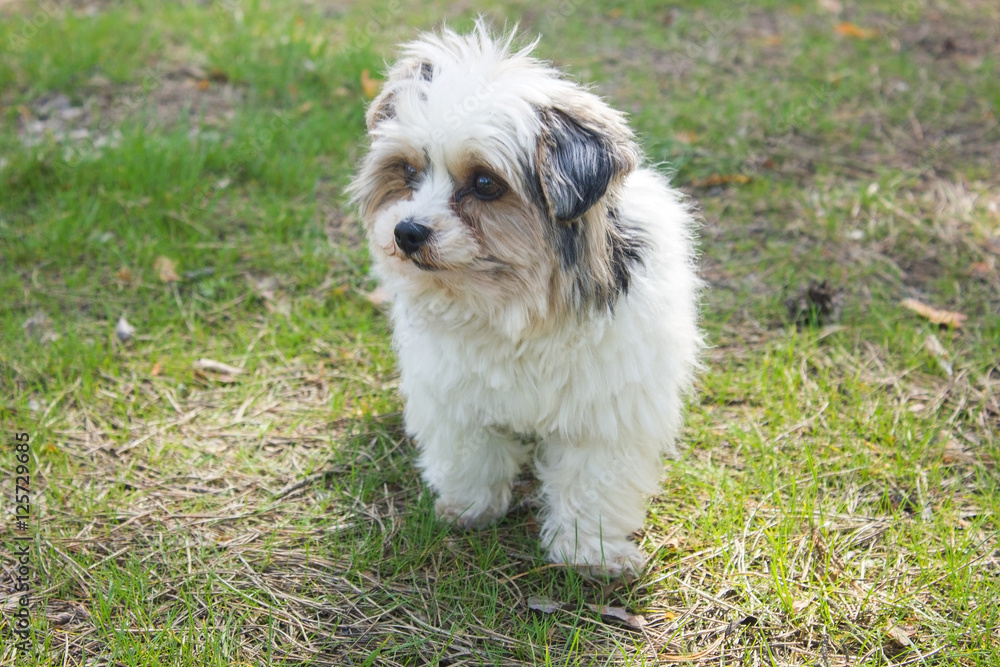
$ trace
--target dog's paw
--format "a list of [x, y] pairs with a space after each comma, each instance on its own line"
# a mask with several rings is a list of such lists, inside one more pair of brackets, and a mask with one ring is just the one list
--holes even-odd
[[443, 498], [437, 500], [435, 506], [435, 512], [438, 519], [452, 524], [464, 530], [476, 530], [485, 528], [497, 522], [505, 516], [509, 508], [510, 500], [509, 495], [505, 498], [495, 498], [491, 503], [475, 502], [464, 502]]
[[626, 540], [602, 541], [598, 538], [587, 540], [573, 538], [567, 539], [556, 539], [548, 550], [548, 558], [551, 562], [569, 564], [585, 576], [593, 578], [612, 577], [635, 581], [643, 571], [646, 563], [646, 557], [636, 545]]

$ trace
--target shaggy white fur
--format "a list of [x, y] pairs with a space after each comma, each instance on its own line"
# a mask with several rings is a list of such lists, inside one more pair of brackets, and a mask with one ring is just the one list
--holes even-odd
[[514, 52], [511, 36], [495, 39], [481, 21], [472, 35], [427, 35], [407, 46], [368, 113], [372, 145], [351, 188], [365, 218], [375, 271], [394, 298], [391, 317], [405, 403], [405, 426], [420, 448], [419, 464], [425, 480], [438, 493], [437, 514], [464, 527], [483, 527], [503, 517], [510, 505], [513, 479], [533, 456], [544, 504], [541, 537], [551, 560], [613, 575], [638, 571], [645, 559], [628, 536], [643, 526], [646, 498], [658, 490], [664, 455], [673, 455], [700, 347], [691, 213], [663, 176], [639, 165], [641, 155], [621, 115], [595, 96], [529, 55], [533, 45]]

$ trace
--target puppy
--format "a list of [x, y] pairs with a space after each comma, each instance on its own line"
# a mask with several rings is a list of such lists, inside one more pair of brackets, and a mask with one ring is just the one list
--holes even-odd
[[371, 145], [349, 189], [364, 221], [374, 270], [393, 298], [391, 317], [405, 403], [404, 426], [418, 445], [421, 475], [437, 494], [436, 515], [463, 528], [482, 528], [502, 518], [509, 509], [515, 477], [532, 456], [543, 504], [541, 538], [550, 560], [575, 566], [589, 573], [636, 574], [645, 559], [629, 535], [643, 526], [646, 498], [658, 490], [664, 455], [673, 455], [701, 343], [697, 320], [699, 281], [694, 270], [693, 219], [682, 198], [657, 171], [642, 166], [642, 154], [622, 114], [530, 53], [534, 47], [514, 48], [514, 35], [494, 36], [481, 19], [470, 36], [448, 30], [407, 43], [366, 115]]

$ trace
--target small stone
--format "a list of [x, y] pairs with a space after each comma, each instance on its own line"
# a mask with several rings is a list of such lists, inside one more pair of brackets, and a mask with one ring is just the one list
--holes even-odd
[[126, 320], [124, 313], [118, 320], [115, 331], [118, 339], [124, 342], [128, 342], [133, 339], [136, 329]]

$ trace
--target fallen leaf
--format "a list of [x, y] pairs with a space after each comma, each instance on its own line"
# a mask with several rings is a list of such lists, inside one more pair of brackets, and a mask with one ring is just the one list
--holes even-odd
[[271, 313], [276, 313], [288, 317], [291, 315], [292, 307], [292, 300], [286, 295], [282, 293], [270, 300], [265, 301], [265, 308]]
[[533, 610], [541, 612], [546, 614], [550, 614], [562, 609], [565, 604], [548, 598], [533, 596], [528, 598], [528, 607]]
[[803, 289], [796, 295], [786, 299], [785, 303], [790, 319], [799, 327], [810, 326], [824, 326], [839, 321], [843, 307], [844, 293], [842, 289], [830, 286], [826, 280], [820, 283], [811, 282], [807, 288]]
[[640, 629], [648, 624], [646, 620], [642, 615], [632, 614], [623, 608], [617, 607], [593, 605], [587, 605], [592, 609], [598, 612], [606, 620], [614, 620], [619, 621], [635, 629]]
[[614, 8], [609, 10], [607, 14], [610, 19], [615, 20], [621, 18], [625, 11], [621, 8]]
[[193, 367], [197, 370], [229, 375], [237, 375], [243, 372], [243, 369], [210, 359], [203, 358], [194, 362]]
[[925, 338], [924, 344], [924, 348], [935, 357], [937, 364], [950, 378], [953, 374], [953, 368], [949, 360], [949, 356], [947, 352], [935, 335], [931, 334]]
[[0, 599], [0, 609], [7, 613], [13, 614], [17, 609], [19, 605], [19, 598], [20, 596], [15, 593], [7, 596], [7, 597]]
[[692, 183], [693, 187], [704, 188], [730, 184], [745, 184], [751, 181], [750, 177], [744, 174], [713, 174], [706, 178], [697, 180]]
[[281, 314], [287, 317], [291, 315], [292, 305], [291, 299], [279, 288], [280, 284], [277, 278], [270, 276], [258, 279], [247, 273], [247, 278], [256, 293], [264, 302], [265, 307], [268, 312]]
[[674, 132], [674, 137], [675, 141], [685, 144], [694, 144], [697, 140], [697, 134], [693, 132], [685, 131]]
[[371, 77], [368, 69], [364, 69], [361, 73], [360, 79], [363, 95], [369, 99], [373, 99], [377, 94], [383, 81]]
[[46, 614], [47, 620], [54, 626], [61, 626], [69, 623], [74, 619], [75, 615], [71, 612], [63, 612], [59, 613]]
[[162, 367], [160, 362], [155, 362], [152, 367], [150, 371], [150, 375], [156, 377], [154, 376], [159, 376], [162, 372]]
[[937, 356], [947, 357], [947, 353], [943, 346], [937, 338], [937, 337], [932, 334], [925, 338], [925, 349]]
[[677, 551], [682, 547], [682, 541], [678, 536], [674, 536], [667, 539], [660, 544], [660, 548]]
[[758, 621], [757, 617], [752, 616], [748, 616], [739, 621], [734, 621], [729, 624], [724, 632], [702, 651], [690, 654], [669, 654], [663, 653], [658, 656], [661, 661], [669, 663], [696, 662], [701, 660], [709, 656], [729, 637], [739, 628], [743, 626], [751, 627], [756, 625]]
[[779, 35], [774, 35], [766, 37], [763, 41], [763, 45], [772, 47], [781, 45], [783, 42], [783, 38]]
[[744, 626], [749, 627], [753, 627], [757, 625], [760, 620], [754, 616], [748, 616], [738, 620], [734, 620], [729, 623], [724, 633], [724, 637], [730, 636], [738, 629]]
[[[621, 622], [635, 629], [640, 629], [649, 623], [642, 615], [632, 614], [623, 608], [590, 604], [587, 607], [599, 613], [606, 620], [613, 620]], [[528, 607], [533, 610], [548, 614], [564, 609], [566, 604], [549, 598], [537, 596], [528, 597]]]
[[794, 600], [792, 604], [792, 609], [794, 613], [800, 613], [809, 607], [811, 603], [811, 600]]
[[206, 383], [225, 384], [234, 384], [237, 382], [236, 377], [231, 375], [218, 373], [208, 373], [195, 369], [194, 372], [194, 376]]
[[817, 0], [817, 3], [820, 8], [832, 14], [839, 14], [843, 10], [843, 6], [839, 0]]
[[135, 334], [136, 330], [127, 320], [124, 314], [118, 320], [115, 330], [116, 335], [120, 341], [125, 342], [131, 341]]
[[26, 335], [30, 338], [46, 344], [59, 339], [59, 334], [54, 331], [51, 321], [45, 313], [41, 310], [37, 311], [22, 324]]
[[979, 461], [978, 457], [970, 450], [965, 448], [960, 442], [950, 437], [945, 445], [942, 459], [944, 463], [951, 464], [974, 464]]
[[121, 282], [128, 284], [132, 282], [134, 278], [132, 271], [127, 267], [121, 267], [115, 274], [116, 278]]
[[999, 275], [996, 268], [991, 261], [984, 261], [980, 262], [977, 262], [971, 265], [968, 272], [970, 276], [982, 280], [988, 280]]
[[259, 279], [247, 273], [246, 278], [251, 285], [255, 293], [262, 299], [269, 302], [275, 298], [279, 285], [277, 278], [270, 276], [263, 277]]
[[966, 315], [958, 312], [942, 310], [933, 307], [923, 303], [915, 299], [905, 299], [899, 303], [904, 307], [913, 311], [935, 324], [956, 328], [961, 328], [967, 317]]
[[835, 25], [835, 32], [840, 35], [857, 39], [869, 39], [878, 35], [877, 31], [860, 27], [850, 22], [843, 22]]
[[159, 256], [154, 261], [154, 268], [157, 272], [159, 279], [165, 283], [172, 283], [180, 281], [180, 276], [177, 274], [175, 264], [172, 260], [164, 256]]
[[198, 81], [197, 86], [198, 91], [207, 91], [210, 87], [210, 83], [208, 79], [203, 79]]
[[899, 646], [906, 647], [913, 645], [907, 633], [901, 627], [897, 625], [890, 619], [887, 623], [886, 634], [894, 640]]
[[204, 69], [196, 64], [191, 63], [180, 68], [177, 72], [190, 79], [199, 80], [207, 78], [208, 75]]

